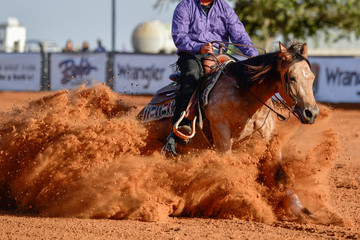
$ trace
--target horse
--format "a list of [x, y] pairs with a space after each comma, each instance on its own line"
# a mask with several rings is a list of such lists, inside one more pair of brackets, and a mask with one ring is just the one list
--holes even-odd
[[[311, 65], [307, 58], [308, 54], [307, 44], [294, 43], [288, 48], [279, 41], [279, 51], [256, 56], [243, 61], [230, 62], [226, 65], [208, 97], [208, 104], [203, 108], [208, 124], [204, 124], [204, 129], [209, 132], [211, 141], [205, 140], [201, 134], [197, 134], [185, 148], [205, 149], [210, 146], [220, 154], [230, 153], [232, 148], [232, 140], [236, 139], [241, 141], [256, 131], [260, 132], [265, 141], [271, 142], [275, 126], [276, 116], [285, 118], [275, 111], [271, 98], [276, 94], [280, 94], [280, 101], [287, 103], [290, 112], [294, 114], [303, 124], [313, 124], [320, 112], [314, 97], [312, 87], [315, 76], [311, 70]], [[311, 212], [301, 204], [296, 194], [290, 187], [289, 177], [281, 165], [281, 152], [279, 152], [272, 162], [267, 164], [275, 186], [286, 196], [289, 208], [295, 216], [311, 216]], [[164, 143], [172, 129], [171, 117], [167, 117], [156, 121], [149, 122], [145, 124], [149, 132], [149, 144], [153, 143], [155, 148], [159, 148], [158, 141]], [[174, 146], [165, 146], [165, 151], [172, 151]], [[274, 184], [270, 182], [264, 183], [270, 187]], [[140, 117], [144, 112], [144, 108], [139, 115]]]

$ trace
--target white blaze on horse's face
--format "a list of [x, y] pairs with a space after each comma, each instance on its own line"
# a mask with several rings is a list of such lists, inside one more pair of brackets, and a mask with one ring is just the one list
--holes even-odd
[[295, 108], [296, 112], [300, 118], [303, 123], [310, 123], [310, 124], [314, 123], [317, 116], [319, 112], [313, 93], [313, 84], [315, 76], [311, 70], [309, 64], [304, 60], [299, 62], [295, 63], [289, 67], [288, 74], [289, 86], [297, 101]]

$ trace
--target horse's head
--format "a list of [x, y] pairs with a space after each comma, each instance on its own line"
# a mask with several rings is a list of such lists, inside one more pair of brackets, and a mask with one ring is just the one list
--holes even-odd
[[308, 49], [306, 44], [298, 45], [293, 45], [288, 49], [280, 42], [280, 46], [278, 70], [281, 74], [281, 83], [278, 89], [281, 96], [286, 102], [295, 106], [295, 114], [298, 116], [302, 123], [313, 124], [318, 115], [319, 111], [313, 93], [313, 84], [315, 77], [311, 70], [311, 66], [307, 58]]

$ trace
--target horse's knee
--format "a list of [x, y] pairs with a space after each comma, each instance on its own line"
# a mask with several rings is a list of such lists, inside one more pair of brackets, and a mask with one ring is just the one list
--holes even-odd
[[273, 165], [273, 171], [272, 169], [273, 175], [273, 179], [274, 177], [275, 183], [277, 188], [282, 191], [285, 189], [289, 182], [289, 177], [282, 165], [282, 152], [280, 151], [279, 150], [274, 158], [276, 159]]
[[263, 163], [262, 164], [262, 172], [265, 184], [269, 187], [275, 187], [281, 191], [284, 191], [288, 185], [290, 181], [289, 180], [289, 176], [284, 169], [281, 162], [282, 162], [282, 156], [281, 151], [277, 152], [272, 152], [272, 153], [269, 157], [269, 158], [264, 159]]
[[279, 164], [278, 169], [277, 167], [276, 171], [274, 175], [274, 179], [276, 184], [276, 186], [280, 191], [284, 191], [285, 190], [287, 186], [289, 181], [289, 177], [288, 175], [283, 168], [281, 164]]

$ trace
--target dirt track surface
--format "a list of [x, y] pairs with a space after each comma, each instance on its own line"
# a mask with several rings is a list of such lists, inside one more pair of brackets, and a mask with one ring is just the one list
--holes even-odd
[[[187, 217], [162, 217], [162, 205], [159, 211], [160, 217], [149, 217], [150, 221], [141, 221], [128, 219], [120, 220], [106, 219], [109, 213], [105, 212], [95, 216], [101, 219], [88, 219], [94, 216], [85, 211], [80, 213], [70, 211], [65, 207], [66, 214], [62, 217], [47, 217], [41, 214], [33, 213], [26, 208], [21, 214], [13, 210], [5, 209], [0, 211], [0, 239], [360, 239], [360, 155], [358, 151], [360, 140], [360, 109], [353, 109], [335, 108], [330, 123], [333, 132], [337, 135], [338, 151], [335, 156], [326, 175], [326, 185], [319, 185], [327, 187], [326, 194], [320, 189], [319, 199], [324, 198], [325, 206], [338, 216], [341, 223], [333, 222], [322, 224], [317, 224], [291, 219], [283, 221], [276, 220], [265, 223], [258, 221], [247, 221], [236, 218], [222, 219]], [[7, 116], [15, 108], [21, 108], [36, 100], [54, 93], [37, 93], [4, 92], [0, 94], [0, 117]], [[27, 200], [33, 205], [23, 202], [20, 208], [26, 206], [36, 207], [48, 215], [61, 216], [57, 208], [42, 208], [41, 204], [51, 204], [45, 199], [43, 203], [35, 202], [34, 199]], [[149, 101], [150, 97], [132, 96], [122, 96], [121, 98], [141, 108]], [[63, 112], [58, 116], [63, 118]]]

